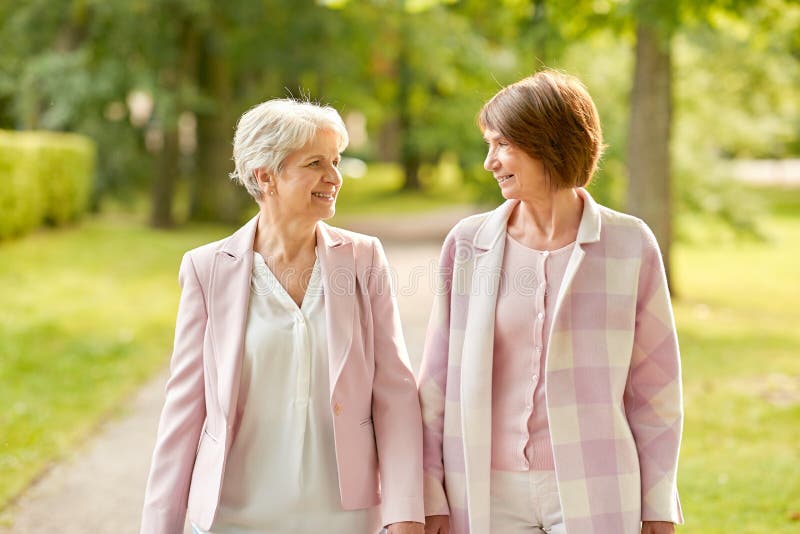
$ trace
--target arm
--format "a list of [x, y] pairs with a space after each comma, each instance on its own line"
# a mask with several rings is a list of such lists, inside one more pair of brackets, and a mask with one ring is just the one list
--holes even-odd
[[641, 534], [675, 534], [675, 524], [671, 522], [650, 521], [646, 521], [642, 523]]
[[455, 239], [451, 231], [443, 246], [436, 275], [435, 298], [428, 329], [419, 380], [419, 393], [423, 416], [423, 454], [425, 513], [427, 517], [429, 532], [439, 532], [448, 521], [449, 509], [444, 483], [443, 445], [444, 418], [449, 346], [451, 289], [455, 251]]
[[678, 495], [676, 477], [683, 418], [679, 349], [669, 293], [664, 267], [656, 239], [648, 227], [642, 223], [643, 243], [642, 265], [639, 276], [633, 351], [624, 399], [626, 414], [637, 448], [640, 466], [642, 495], [642, 521], [647, 522], [683, 523]]
[[202, 353], [204, 333], [207, 320], [205, 300], [191, 257], [188, 253], [183, 257], [179, 277], [182, 289], [176, 326], [174, 345], [170, 368], [170, 376], [166, 388], [166, 400], [162, 411], [146, 490], [141, 530], [142, 534], [182, 534], [184, 527], [190, 481], [200, 434], [205, 417], [204, 384]]
[[[389, 266], [380, 242], [376, 239], [373, 244], [372, 266], [367, 282], [372, 312], [375, 367], [372, 409], [378, 455], [382, 497], [381, 510], [384, 525], [411, 521], [420, 523], [424, 521], [422, 495], [422, 455], [421, 416], [414, 378], [410, 368], [401, 326], [398, 308], [392, 290]], [[405, 532], [398, 527], [389, 531]]]

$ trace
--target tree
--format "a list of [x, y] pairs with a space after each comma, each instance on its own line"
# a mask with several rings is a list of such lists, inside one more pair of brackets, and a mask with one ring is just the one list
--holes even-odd
[[670, 153], [670, 143], [672, 119], [672, 79], [670, 35], [643, 19], [636, 24], [635, 63], [630, 101], [630, 125], [628, 135], [628, 170], [629, 174], [627, 206], [627, 212], [642, 218], [649, 224], [659, 242], [668, 280], [671, 280], [672, 206]]
[[672, 123], [672, 40], [675, 32], [692, 20], [708, 20], [711, 16], [722, 12], [735, 13], [757, 2], [745, 0], [712, 0], [657, 3], [640, 0], [634, 3], [632, 14], [636, 30], [634, 81], [631, 97], [631, 109], [628, 148], [628, 211], [640, 217], [649, 224], [659, 242], [670, 288], [676, 292], [671, 273], [671, 250], [673, 233], [672, 192], [673, 187], [670, 151]]
[[488, 40], [480, 33], [474, 31], [474, 22], [461, 6], [440, 0], [383, 2], [363, 0], [343, 2], [342, 13], [359, 38], [353, 41], [347, 53], [365, 66], [349, 84], [368, 89], [356, 101], [340, 95], [340, 99], [356, 109], [366, 109], [373, 136], [382, 140], [382, 145], [375, 150], [376, 154], [399, 161], [403, 171], [403, 190], [418, 190], [424, 187], [422, 173], [424, 166], [436, 163], [444, 153], [453, 153], [469, 168], [477, 156], [480, 160], [483, 149], [475, 124], [475, 116], [483, 101], [496, 85], [494, 73], [506, 78], [509, 65], [497, 65]]

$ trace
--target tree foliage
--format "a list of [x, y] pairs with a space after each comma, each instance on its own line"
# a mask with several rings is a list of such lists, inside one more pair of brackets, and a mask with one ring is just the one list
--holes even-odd
[[[98, 140], [100, 172], [94, 188], [96, 207], [104, 196], [148, 188], [153, 198], [153, 224], [171, 224], [174, 192], [183, 186], [189, 191], [189, 215], [199, 219], [236, 219], [249, 198], [225, 178], [231, 168], [230, 143], [236, 118], [249, 107], [268, 98], [291, 95], [332, 103], [346, 118], [362, 117], [366, 125], [367, 141], [350, 149], [361, 158], [400, 161], [409, 188], [426, 187], [425, 169], [445, 156], [460, 163], [466, 186], [496, 193], [481, 167], [484, 149], [474, 121], [481, 104], [502, 86], [546, 66], [564, 69], [583, 78], [598, 103], [609, 147], [592, 192], [603, 201], [619, 208], [625, 205], [630, 146], [629, 129], [637, 27], [650, 27], [663, 47], [670, 50], [673, 72], [670, 158], [677, 208], [707, 209], [697, 198], [716, 188], [706, 186], [720, 156], [785, 156], [798, 153], [799, 19], [797, 3], [787, 0], [716, 0], [661, 2], [642, 0], [502, 0], [492, 3], [475, 0], [232, 0], [224, 5], [210, 0], [23, 0], [0, 5], [0, 127], [25, 129], [36, 128], [83, 132]], [[133, 117], [131, 95], [147, 95], [153, 107], [144, 119]]]

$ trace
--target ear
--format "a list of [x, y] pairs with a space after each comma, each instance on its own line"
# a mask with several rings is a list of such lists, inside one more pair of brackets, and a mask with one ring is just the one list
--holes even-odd
[[270, 174], [263, 168], [259, 168], [254, 171], [255, 176], [257, 180], [260, 184], [268, 184], [272, 183], [272, 178]]

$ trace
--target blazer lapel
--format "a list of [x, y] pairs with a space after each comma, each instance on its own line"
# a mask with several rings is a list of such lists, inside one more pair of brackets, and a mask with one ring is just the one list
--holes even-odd
[[222, 411], [228, 425], [235, 421], [236, 408], [241, 370], [245, 328], [250, 297], [250, 283], [253, 261], [253, 246], [258, 220], [257, 215], [225, 241], [215, 255], [211, 274], [208, 303], [210, 332], [216, 362], [219, 400]]
[[495, 311], [504, 251], [507, 221], [517, 201], [507, 201], [488, 216], [476, 233], [473, 242], [474, 260], [464, 264], [466, 287], [460, 288], [468, 294], [468, 306], [463, 345], [461, 368], [461, 421], [464, 439], [465, 469], [470, 528], [471, 532], [489, 532], [489, 520], [491, 439], [491, 393]]
[[329, 375], [331, 398], [350, 350], [353, 334], [356, 297], [356, 274], [355, 259], [352, 240], [321, 221], [317, 226], [317, 252], [322, 274], [329, 354]]

